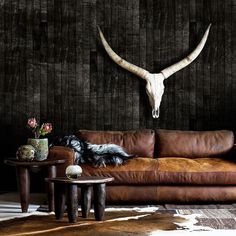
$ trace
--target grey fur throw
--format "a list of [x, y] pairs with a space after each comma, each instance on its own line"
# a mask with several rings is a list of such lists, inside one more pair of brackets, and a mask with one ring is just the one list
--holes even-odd
[[113, 144], [103, 144], [99, 145], [95, 144], [92, 144], [80, 139], [74, 135], [68, 135], [70, 136], [65, 136], [62, 138], [56, 138], [50, 145], [50, 147], [55, 146], [63, 146], [72, 148], [75, 152], [75, 162], [76, 164], [87, 163], [91, 164], [95, 167], [104, 167], [107, 165], [121, 165], [125, 163], [128, 159], [134, 157], [134, 155], [127, 154], [123, 149], [123, 148], [117, 145]]

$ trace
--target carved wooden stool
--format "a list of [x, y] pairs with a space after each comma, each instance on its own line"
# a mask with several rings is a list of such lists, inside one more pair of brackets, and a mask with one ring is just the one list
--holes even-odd
[[73, 223], [77, 221], [78, 213], [78, 187], [82, 188], [81, 189], [81, 203], [82, 217], [87, 218], [91, 207], [91, 200], [92, 188], [93, 186], [94, 200], [94, 208], [95, 220], [99, 221], [103, 220], [105, 207], [106, 189], [106, 183], [114, 180], [114, 178], [110, 178], [94, 176], [89, 177], [80, 177], [77, 179], [69, 179], [65, 177], [57, 178], [50, 178], [46, 180], [54, 183], [55, 187], [55, 211], [56, 219], [60, 219], [63, 217], [66, 197], [67, 197], [67, 206], [68, 216], [69, 222]]
[[[49, 159], [42, 161], [21, 161], [11, 158], [13, 159], [9, 159], [5, 160], [5, 164], [13, 166], [15, 166], [17, 171], [17, 178], [18, 188], [20, 193], [20, 197], [21, 205], [22, 212], [27, 212], [28, 210], [30, 195], [30, 171], [33, 169], [38, 169], [47, 168], [48, 172], [48, 173], [47, 177], [51, 178], [56, 177], [56, 167], [57, 165], [65, 163], [65, 160], [49, 160]], [[54, 211], [54, 184], [49, 182], [47, 185], [48, 203], [49, 207], [49, 211]]]

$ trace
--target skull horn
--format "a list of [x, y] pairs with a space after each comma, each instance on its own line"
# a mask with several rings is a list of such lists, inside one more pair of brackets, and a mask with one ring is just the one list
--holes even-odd
[[182, 60], [172, 65], [161, 71], [161, 72], [165, 78], [165, 79], [169, 77], [173, 74], [187, 66], [198, 57], [198, 56], [201, 52], [207, 40], [209, 32], [211, 25], [210, 23], [203, 36], [203, 37], [198, 45], [195, 49], [195, 50]]
[[117, 64], [123, 68], [140, 77], [146, 80], [149, 73], [148, 71], [133, 64], [128, 62], [120, 57], [120, 56], [115, 53], [109, 45], [106, 40], [99, 26], [97, 26], [98, 28], [100, 37], [103, 45], [106, 51], [112, 60]]

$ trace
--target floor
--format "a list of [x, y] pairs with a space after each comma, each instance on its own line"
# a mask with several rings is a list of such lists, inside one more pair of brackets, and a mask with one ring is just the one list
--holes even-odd
[[[28, 211], [28, 213], [22, 213], [21, 210], [20, 201], [18, 193], [14, 192], [10, 193], [1, 193], [0, 196], [0, 221], [8, 220], [10, 219], [23, 217], [28, 216], [35, 213], [40, 207], [42, 205], [46, 204], [46, 201], [45, 194], [40, 194], [36, 193], [31, 194], [31, 199]], [[39, 212], [37, 212], [38, 215], [42, 215], [45, 213]]]
[[[212, 209], [214, 210], [210, 213], [215, 212], [215, 214], [227, 214], [227, 208], [236, 212], [236, 203], [234, 204], [219, 204], [197, 205], [180, 205], [172, 204], [154, 205], [160, 210], [166, 211], [167, 210], [174, 210], [178, 209], [184, 213], [190, 211], [194, 214], [196, 214], [202, 209]], [[15, 191], [11, 193], [0, 193], [0, 221], [23, 216], [20, 206], [19, 201], [19, 195]], [[29, 211], [25, 216], [29, 215], [34, 214], [36, 209], [41, 209], [41, 211], [36, 213], [39, 215], [48, 214], [46, 211], [46, 198], [45, 194], [41, 193], [32, 193], [31, 196]], [[214, 233], [210, 232], [191, 232], [191, 236], [196, 235], [222, 235], [222, 230], [217, 231], [219, 232], [214, 231]], [[180, 232], [176, 231], [173, 235], [190, 235], [182, 231]], [[227, 235], [235, 235], [236, 230], [231, 230], [227, 230]], [[172, 235], [173, 232], [162, 232], [162, 235]], [[126, 205], [125, 207], [133, 207], [135, 206], [130, 206]], [[152, 206], [153, 205], [145, 205], [146, 208], [147, 206]], [[116, 206], [114, 207], [120, 208], [120, 206]], [[137, 206], [140, 207], [144, 207], [144, 206]], [[106, 207], [111, 207], [110, 205]], [[235, 228], [236, 229], [236, 225]]]

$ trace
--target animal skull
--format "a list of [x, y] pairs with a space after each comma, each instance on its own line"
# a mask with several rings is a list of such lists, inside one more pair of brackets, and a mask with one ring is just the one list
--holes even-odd
[[158, 118], [159, 116], [159, 109], [163, 93], [164, 93], [164, 78], [161, 73], [157, 74], [150, 74], [149, 72], [146, 82], [146, 92], [148, 96], [150, 104], [152, 108], [152, 114], [153, 118]]
[[208, 37], [211, 23], [206, 30], [201, 40], [195, 49], [186, 57], [180, 61], [166, 68], [159, 73], [154, 74], [150, 73], [146, 70], [126, 61], [114, 52], [107, 42], [102, 32], [98, 26], [98, 28], [100, 37], [103, 45], [106, 51], [112, 60], [117, 64], [123, 68], [140, 77], [146, 81], [146, 92], [149, 98], [149, 101], [152, 108], [152, 114], [153, 118], [159, 118], [159, 109], [161, 102], [162, 96], [164, 92], [164, 85], [163, 81], [169, 77], [176, 72], [182, 69], [194, 61], [201, 52], [206, 42]]

